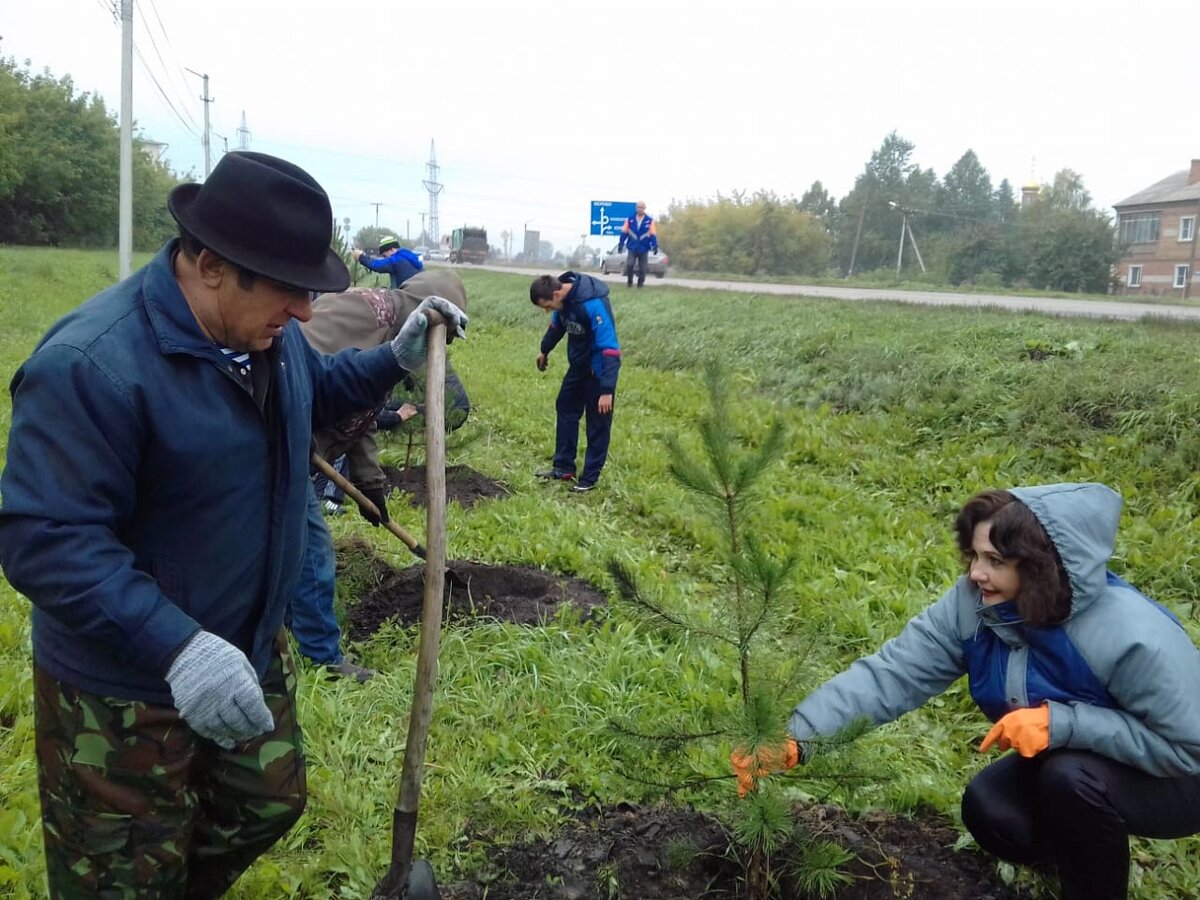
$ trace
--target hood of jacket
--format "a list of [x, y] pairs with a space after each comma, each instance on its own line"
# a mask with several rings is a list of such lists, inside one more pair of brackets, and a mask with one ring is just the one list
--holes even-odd
[[1072, 591], [1072, 617], [1096, 601], [1105, 588], [1108, 562], [1112, 555], [1123, 501], [1119, 494], [1106, 486], [1098, 483], [1066, 483], [1010, 489], [1010, 493], [1029, 507], [1055, 545], [1067, 573]]
[[560, 276], [559, 280], [572, 282], [574, 286], [573, 290], [567, 294], [566, 303], [582, 303], [592, 299], [609, 297], [609, 286], [604, 282], [590, 275], [569, 271]]

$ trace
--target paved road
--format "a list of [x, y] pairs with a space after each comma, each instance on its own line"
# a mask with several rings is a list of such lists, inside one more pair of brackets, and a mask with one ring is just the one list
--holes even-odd
[[[664, 279], [647, 278], [647, 289], [668, 286], [768, 295], [798, 296], [858, 301], [889, 301], [938, 306], [991, 307], [1020, 311], [1033, 311], [1053, 315], [1101, 318], [1131, 321], [1152, 317], [1182, 320], [1200, 321], [1200, 307], [1113, 300], [1082, 300], [986, 294], [899, 290], [767, 283], [735, 282], [680, 278], [669, 275]], [[500, 266], [481, 266], [494, 271], [535, 276], [551, 270]], [[623, 275], [604, 276], [591, 272], [595, 276], [611, 283], [624, 281]]]

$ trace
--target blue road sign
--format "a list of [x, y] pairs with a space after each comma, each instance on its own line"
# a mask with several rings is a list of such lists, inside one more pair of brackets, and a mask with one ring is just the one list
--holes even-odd
[[629, 217], [634, 215], [636, 210], [636, 202], [614, 201], [591, 201], [591, 235], [619, 235], [625, 220]]

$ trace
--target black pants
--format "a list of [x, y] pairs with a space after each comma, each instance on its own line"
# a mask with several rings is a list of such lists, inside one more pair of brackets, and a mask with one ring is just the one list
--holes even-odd
[[1129, 835], [1157, 838], [1180, 838], [1200, 832], [1200, 776], [1156, 777], [1091, 752], [1049, 751], [1028, 760], [1012, 753], [982, 770], [969, 784], [962, 799], [962, 820], [981, 847], [1000, 858], [1017, 864], [1054, 867], [1060, 878], [1062, 900], [1124, 900], [1128, 895]]
[[635, 269], [637, 274], [637, 283], [639, 287], [644, 285], [646, 276], [648, 251], [637, 252], [630, 250], [627, 252], [625, 273], [627, 280], [627, 285], [632, 286]]

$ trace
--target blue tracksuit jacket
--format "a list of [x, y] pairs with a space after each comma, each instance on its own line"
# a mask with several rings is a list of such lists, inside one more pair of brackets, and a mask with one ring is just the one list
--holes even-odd
[[551, 314], [549, 326], [541, 342], [541, 352], [548, 355], [564, 336], [568, 336], [568, 364], [573, 369], [589, 369], [598, 380], [601, 393], [613, 393], [616, 386], [621, 357], [609, 295], [609, 286], [589, 275], [566, 271], [560, 278], [560, 282], [572, 282], [574, 286], [565, 299], [563, 308]]

